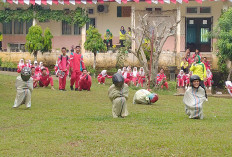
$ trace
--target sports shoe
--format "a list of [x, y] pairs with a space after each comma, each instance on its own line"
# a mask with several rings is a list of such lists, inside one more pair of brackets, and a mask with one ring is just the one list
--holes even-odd
[[75, 91], [78, 91], [78, 88], [75, 88]]
[[73, 90], [74, 90], [73, 86], [70, 86], [70, 89]]

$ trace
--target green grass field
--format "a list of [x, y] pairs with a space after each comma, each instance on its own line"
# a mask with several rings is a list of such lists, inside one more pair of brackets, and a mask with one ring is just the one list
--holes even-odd
[[[210, 97], [208, 102], [204, 103], [204, 112], [205, 118], [202, 120], [196, 120], [188, 119], [184, 112], [184, 105], [182, 102], [183, 97], [177, 97], [172, 95], [173, 91], [159, 91], [159, 101], [153, 105], [132, 105], [132, 99], [136, 90], [131, 88], [129, 92], [129, 100], [127, 101], [129, 116], [125, 118], [113, 119], [111, 111], [112, 105], [108, 98], [107, 92], [112, 80], [108, 79], [105, 86], [97, 84], [95, 79], [90, 93], [86, 91], [79, 92], [71, 91], [67, 88], [68, 92], [53, 91], [49, 88], [45, 88], [34, 89], [32, 99], [32, 108], [27, 110], [24, 105], [17, 109], [12, 109], [16, 93], [14, 85], [16, 78], [12, 76], [0, 75], [0, 156], [83, 156], [186, 156], [232, 156], [232, 99], [214, 98]], [[55, 80], [55, 88], [58, 89], [58, 82]]]

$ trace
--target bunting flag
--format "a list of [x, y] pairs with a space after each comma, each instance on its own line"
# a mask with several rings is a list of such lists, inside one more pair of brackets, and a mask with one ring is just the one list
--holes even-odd
[[70, 0], [70, 2], [68, 3], [75, 5], [75, 0]]
[[30, 0], [30, 4], [35, 5], [35, 0]]
[[64, 5], [64, 0], [58, 0], [59, 3], [63, 5]]
[[151, 4], [151, 0], [144, 0], [149, 4]]
[[8, 3], [12, 4], [13, 2], [13, 0], [7, 0]]
[[164, 2], [170, 4], [170, 0], [164, 0]]
[[125, 5], [127, 2], [127, 0], [121, 0]]
[[76, 3], [81, 4], [81, 0], [75, 0]]
[[58, 5], [58, 0], [52, 0], [53, 3], [57, 5]]
[[68, 2], [72, 0], [64, 0], [64, 4], [70, 5], [68, 4], [71, 2]]
[[152, 3], [158, 4], [158, 1], [156, 0], [152, 0]]
[[[121, 0], [115, 0], [117, 3], [121, 4]], [[138, 1], [139, 1], [140, 0], [138, 0]]]
[[97, 2], [97, 0], [92, 0], [92, 1], [95, 5]]
[[24, 0], [24, 3], [28, 5], [30, 4], [30, 0]]
[[49, 0], [42, 0], [42, 2], [40, 2], [44, 5], [48, 5], [46, 4], [50, 2], [46, 2]]
[[39, 5], [41, 5], [41, 0], [35, 0], [35, 3]]
[[16, 4], [18, 4], [18, 0], [14, 0], [12, 1]]
[[173, 3], [176, 4], [176, 0], [169, 0]]
[[92, 4], [92, 0], [85, 0], [88, 2], [86, 3]]
[[18, 0], [19, 3], [23, 5], [24, 3], [24, 1], [22, 0]]
[[[3, 3], [16, 4], [16, 5], [20, 4], [24, 5], [23, 4], [31, 5], [29, 4], [36, 5], [34, 4], [41, 5], [45, 5], [50, 4], [48, 5], [56, 4], [56, 5], [60, 4], [64, 5], [64, 4], [68, 5], [70, 4], [74, 5], [83, 3], [84, 4], [95, 4], [99, 3], [102, 4], [105, 2], [116, 2], [120, 4], [123, 3], [123, 4], [127, 4], [127, 2], [133, 2], [138, 3], [141, 1], [139, 0], [2, 0]], [[189, 3], [189, 0], [145, 0], [146, 3], [151, 4], [153, 3], [158, 4], [158, 3], [161, 4], [168, 3], [168, 4], [172, 3], [174, 4], [178, 3], [182, 4], [183, 2], [185, 3]], [[194, 0], [198, 3], [202, 4], [203, 1], [221, 1], [219, 0]], [[227, 0], [230, 2], [232, 2], [232, 0]], [[223, 1], [227, 1], [225, 0], [220, 0]]]

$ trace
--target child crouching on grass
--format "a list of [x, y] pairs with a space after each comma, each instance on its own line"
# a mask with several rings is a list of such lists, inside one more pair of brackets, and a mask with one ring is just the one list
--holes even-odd
[[124, 79], [122, 75], [118, 73], [114, 74], [112, 79], [113, 83], [110, 87], [108, 91], [108, 95], [110, 99], [111, 100], [113, 105], [112, 110], [113, 118], [119, 118], [117, 117], [125, 118], [123, 117], [128, 116], [127, 105], [126, 106], [126, 101], [128, 98], [128, 85], [124, 83]]

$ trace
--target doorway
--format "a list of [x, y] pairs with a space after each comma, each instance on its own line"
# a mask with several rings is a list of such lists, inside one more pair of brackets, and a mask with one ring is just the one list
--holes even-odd
[[195, 52], [196, 48], [197, 49], [201, 52], [211, 52], [211, 38], [207, 38], [206, 34], [211, 31], [212, 19], [213, 18], [186, 18], [186, 49], [189, 48], [191, 52]]

